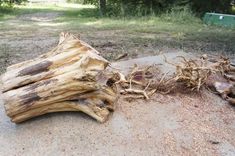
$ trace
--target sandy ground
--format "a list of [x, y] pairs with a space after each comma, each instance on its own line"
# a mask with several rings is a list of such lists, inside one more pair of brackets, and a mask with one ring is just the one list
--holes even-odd
[[[89, 117], [81, 113], [58, 113], [50, 114], [39, 117], [18, 125], [11, 123], [4, 110], [3, 103], [0, 97], [0, 156], [25, 155], [33, 156], [42, 155], [120, 155], [181, 155], [216, 155], [231, 156], [235, 155], [235, 109], [220, 98], [204, 89], [200, 94], [189, 94], [179, 93], [172, 95], [165, 95], [157, 94], [148, 101], [140, 100], [130, 103], [120, 98], [117, 104], [117, 109], [106, 123], [100, 124]], [[58, 39], [58, 35], [61, 30], [54, 27], [47, 27], [47, 25], [56, 24], [52, 21], [60, 15], [56, 13], [35, 13], [21, 16], [17, 18], [1, 23], [0, 40], [0, 50], [3, 54], [0, 53], [0, 71], [10, 64], [33, 58], [47, 51], [57, 43]], [[123, 33], [120, 31], [106, 30], [104, 31], [99, 31], [93, 34], [81, 34], [82, 39], [86, 41], [102, 52], [107, 52], [106, 56], [111, 57], [113, 52], [130, 50], [135, 51], [139, 56], [144, 55], [142, 50], [146, 51], [153, 54], [161, 53], [161, 49], [156, 49], [150, 45], [136, 45], [133, 43], [128, 43], [130, 47], [120, 47], [122, 42], [126, 42], [125, 38], [118, 39], [111, 37]], [[158, 63], [163, 63], [160, 57], [149, 57], [144, 59], [136, 60], [139, 64]], [[173, 60], [176, 55], [190, 55], [188, 54], [175, 52], [168, 54]], [[117, 65], [121, 65], [126, 67], [131, 66], [131, 61], [118, 63]], [[172, 51], [171, 49], [167, 50], [165, 48], [165, 52]], [[166, 71], [171, 67], [165, 67]], [[130, 57], [136, 57], [137, 55], [133, 55]]]
[[[35, 13], [18, 16], [17, 18], [8, 20], [0, 23], [0, 63], [1, 65], [0, 70], [0, 74], [8, 65], [13, 64], [29, 59], [33, 58], [39, 55], [48, 51], [57, 44], [58, 40], [58, 36], [61, 31], [55, 28], [48, 27], [39, 25], [47, 23], [53, 23], [54, 19], [60, 15], [60, 14], [56, 12], [50, 13]], [[55, 32], [57, 35], [55, 38]]]
[[[11, 123], [4, 111], [3, 104], [0, 97], [0, 156], [19, 155], [51, 155], [113, 155], [117, 156], [132, 155], [186, 155], [231, 156], [235, 155], [235, 109], [218, 96], [213, 94], [206, 90], [204, 90], [199, 93], [193, 93], [187, 94], [179, 92], [172, 95], [167, 95], [155, 94], [149, 101], [139, 100], [128, 102], [121, 98], [118, 101], [116, 111], [112, 114], [107, 122], [103, 124], [98, 123], [84, 114], [80, 113], [55, 113], [41, 116], [18, 125]], [[150, 57], [114, 64], [117, 67], [125, 67], [127, 70], [134, 63], [142, 64], [163, 63], [162, 56]], [[180, 52], [165, 54], [173, 61], [177, 55], [191, 56], [193, 55]], [[168, 65], [162, 65], [161, 70], [171, 70], [172, 68]]]

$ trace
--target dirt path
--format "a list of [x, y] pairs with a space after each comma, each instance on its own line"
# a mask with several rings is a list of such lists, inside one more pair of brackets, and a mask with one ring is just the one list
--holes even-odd
[[58, 41], [59, 34], [63, 31], [67, 31], [80, 34], [81, 39], [89, 43], [95, 48], [102, 53], [103, 56], [109, 60], [112, 60], [121, 53], [129, 53], [129, 58], [134, 58], [149, 55], [155, 55], [163, 52], [174, 51], [178, 51], [175, 49], [171, 49], [166, 46], [164, 50], [151, 43], [146, 43], [147, 41], [139, 43], [140, 42], [136, 42], [131, 38], [138, 38], [139, 35], [143, 36], [144, 35], [149, 36], [149, 34], [132, 34], [125, 31], [127, 30], [117, 29], [113, 30], [107, 29], [94, 29], [90, 27], [80, 28], [81, 29], [75, 28], [69, 29], [56, 20], [59, 17], [63, 14], [52, 10], [52, 12], [40, 12], [22, 15], [17, 17], [17, 18], [0, 22], [0, 64], [2, 65], [0, 69], [0, 73], [4, 70], [6, 66], [23, 61], [29, 59], [33, 58], [41, 54], [46, 52], [50, 49], [54, 47]]
[[37, 13], [27, 14], [19, 16], [18, 19], [18, 20], [23, 21], [41, 22], [51, 22], [55, 20], [56, 18], [60, 16], [60, 13], [54, 12], [47, 12], [49, 13], [45, 12], [47, 13], [43, 12], [39, 12]]
[[[39, 12], [35, 13], [29, 14], [24, 14], [14, 19], [7, 20], [0, 23], [0, 65], [1, 63], [0, 73], [4, 70], [6, 66], [23, 61], [29, 59], [33, 58], [41, 54], [46, 52], [51, 49], [57, 44], [60, 32], [67, 30], [67, 29], [59, 25], [60, 23], [56, 22], [56, 18], [60, 17], [61, 13], [55, 12]], [[111, 52], [117, 50], [118, 46], [117, 44], [114, 44], [116, 39], [110, 40], [111, 36], [115, 35], [116, 31], [112, 31], [106, 30], [108, 31], [98, 31], [94, 34], [90, 35], [88, 30], [85, 34], [86, 35], [82, 35], [82, 39], [83, 39], [92, 45], [96, 48], [106, 52], [108, 58], [112, 57]]]
[[59, 30], [55, 28], [51, 27], [47, 27], [43, 25], [54, 24], [55, 19], [60, 16], [60, 13], [54, 12], [47, 13], [41, 12], [39, 13], [25, 14], [17, 17], [17, 18], [5, 21], [0, 24], [1, 29], [0, 34], [0, 56], [1, 70], [3, 70], [7, 65], [16, 63], [25, 60], [32, 58], [41, 54], [47, 51], [56, 45], [57, 39], [55, 36]]

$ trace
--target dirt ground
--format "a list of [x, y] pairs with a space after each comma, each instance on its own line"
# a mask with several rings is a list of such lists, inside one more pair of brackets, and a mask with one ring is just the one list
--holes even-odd
[[[54, 11], [48, 12], [40, 12], [37, 12], [16, 16], [16, 18], [0, 21], [0, 73], [3, 72], [6, 66], [29, 59], [33, 58], [51, 49], [57, 44], [60, 32], [64, 31], [68, 31], [79, 35], [81, 39], [87, 42], [99, 51], [100, 51], [103, 56], [109, 60], [112, 60], [121, 53], [127, 53], [130, 55], [125, 59], [134, 58], [165, 53], [171, 51], [179, 51], [178, 44], [179, 44], [173, 36], [176, 34], [171, 34], [168, 32], [151, 32], [130, 31], [132, 28], [99, 28], [89, 27], [89, 22], [84, 24], [82, 28], [74, 26], [64, 26], [57, 18], [61, 17], [63, 12]], [[184, 51], [199, 53], [202, 53], [211, 51], [215, 54], [225, 51], [232, 52], [234, 48], [231, 41], [226, 42], [224, 39], [223, 42], [216, 41], [212, 43], [210, 41], [214, 39], [208, 39], [208, 42], [201, 41], [199, 39], [194, 42], [192, 40], [184, 41], [184, 48], [189, 48]], [[214, 38], [220, 38], [219, 36]]]
[[[219, 97], [204, 89], [201, 93], [185, 94], [180, 92], [173, 95], [165, 95], [157, 94], [148, 101], [140, 100], [130, 103], [120, 98], [117, 104], [117, 109], [106, 123], [100, 124], [85, 115], [81, 113], [55, 113], [36, 118], [19, 125], [11, 123], [4, 110], [3, 103], [0, 97], [0, 156], [23, 155], [116, 155], [190, 155], [214, 155], [231, 156], [235, 155], [235, 109]], [[46, 27], [46, 25], [56, 25], [53, 20], [61, 14], [54, 12], [52, 13], [36, 13], [19, 16], [18, 18], [0, 22], [1, 27], [0, 30], [0, 73], [4, 70], [6, 66], [25, 60], [33, 58], [47, 51], [57, 44], [58, 38], [58, 34], [63, 31], [62, 27]], [[88, 32], [80, 33], [81, 38], [102, 52], [102, 55], [111, 60], [120, 52], [132, 51], [130, 58], [145, 56], [149, 54], [156, 55], [165, 52], [174, 52], [165, 54], [173, 59], [177, 55], [193, 55], [180, 52], [176, 49], [170, 49], [166, 47], [164, 49], [157, 49], [148, 44], [140, 45], [133, 43], [129, 43], [127, 47], [120, 47], [121, 43], [128, 42], [125, 38], [112, 37], [124, 33], [122, 30], [100, 30], [91, 34]], [[154, 62], [164, 64], [160, 56], [132, 61], [141, 64], [146, 64]], [[132, 65], [129, 61], [116, 64], [127, 67]], [[168, 66], [163, 69], [172, 70]]]
[[[199, 93], [187, 93], [179, 92], [174, 94], [168, 95], [155, 94], [149, 101], [139, 100], [128, 102], [120, 97], [115, 111], [110, 117], [108, 121], [103, 124], [98, 123], [89, 117], [81, 113], [73, 113], [69, 112], [48, 114], [17, 125], [10, 122], [4, 111], [3, 104], [0, 97], [0, 156], [17, 155], [107, 155], [129, 155], [186, 155], [231, 156], [235, 155], [235, 109], [230, 105], [218, 96], [204, 89]], [[124, 61], [112, 64], [117, 68], [125, 68], [127, 71], [135, 62], [139, 65], [156, 63], [161, 64], [160, 68], [163, 72], [173, 70], [172, 66], [163, 63], [163, 55], [152, 56], [129, 61]], [[194, 57], [191, 53], [176, 52], [165, 54], [168, 59], [176, 61], [176, 56]]]
[[35, 23], [41, 23], [53, 21], [54, 18], [59, 16], [59, 13], [37, 13], [24, 15], [20, 16], [15, 19], [8, 20], [1, 23], [3, 28], [0, 32], [1, 39], [0, 40], [0, 48], [1, 52], [0, 54], [1, 72], [10, 64], [18, 63], [18, 62], [32, 58], [33, 58], [51, 49], [56, 44], [58, 39], [54, 37], [51, 33], [57, 30], [51, 30], [49, 26], [48, 29], [44, 29], [38, 26], [34, 27]]
[[[60, 16], [60, 13], [53, 11], [55, 12], [40, 12], [20, 15], [16, 18], [0, 22], [1, 27], [0, 30], [0, 62], [1, 66], [0, 69], [0, 73], [4, 71], [7, 66], [13, 64], [29, 59], [33, 58], [43, 53], [47, 52], [55, 46], [58, 42], [60, 32], [67, 30], [64, 26], [52, 26], [59, 24], [53, 20]], [[121, 52], [127, 52], [122, 50], [123, 48], [119, 46], [115, 43], [123, 39], [115, 37], [111, 39], [111, 36], [115, 36], [115, 34], [123, 32], [120, 30], [102, 30], [91, 33], [89, 30], [82, 32], [79, 29], [77, 32], [73, 30], [72, 32], [78, 35], [82, 40], [86, 41], [98, 50], [103, 52], [102, 54], [108, 59], [112, 59], [113, 55], [117, 55]], [[132, 51], [136, 50], [136, 46], [134, 45], [127, 48]], [[116, 54], [112, 52], [118, 53]]]

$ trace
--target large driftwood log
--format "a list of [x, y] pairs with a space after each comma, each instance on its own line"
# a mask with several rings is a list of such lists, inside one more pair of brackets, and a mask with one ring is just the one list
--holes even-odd
[[13, 122], [18, 123], [39, 115], [53, 112], [70, 111], [81, 111], [89, 115], [99, 121], [104, 122], [107, 118], [109, 114], [114, 108], [114, 104], [117, 96], [115, 91], [111, 85], [107, 85], [108, 78], [105, 75], [105, 68], [108, 66], [109, 62], [100, 56], [97, 51], [71, 34], [66, 34], [62, 33], [60, 39], [58, 46], [51, 51], [35, 59], [27, 61], [8, 67], [6, 73], [2, 75], [2, 86], [3, 98], [7, 115], [11, 118]]

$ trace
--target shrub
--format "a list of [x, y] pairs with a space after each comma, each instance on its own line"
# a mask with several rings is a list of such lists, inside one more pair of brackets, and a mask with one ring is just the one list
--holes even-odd
[[[162, 13], [168, 11], [172, 7], [178, 6], [181, 7], [188, 7], [189, 10], [193, 10], [196, 13], [200, 15], [204, 14], [206, 12], [210, 12], [227, 13], [231, 12], [231, 10], [232, 0], [106, 0], [107, 2], [107, 9], [106, 11], [107, 15], [112, 16], [128, 16], [126, 15], [137, 16], [150, 15]], [[88, 3], [93, 4], [99, 6], [99, 0], [83, 0], [84, 3]]]
[[190, 6], [186, 5], [187, 6], [174, 6], [172, 7], [164, 13], [160, 15], [161, 18], [168, 21], [174, 22], [185, 23], [189, 23], [193, 22], [198, 21], [198, 19], [195, 14], [191, 9]]

